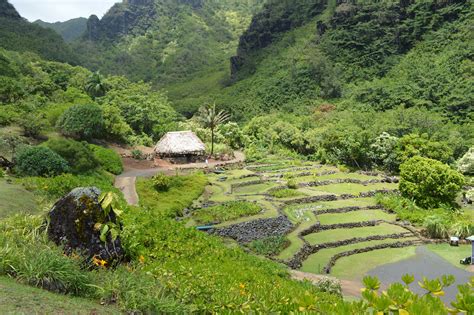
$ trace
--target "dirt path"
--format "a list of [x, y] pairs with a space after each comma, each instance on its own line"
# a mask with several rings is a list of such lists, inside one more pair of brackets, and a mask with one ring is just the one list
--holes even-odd
[[117, 177], [114, 184], [117, 188], [121, 190], [128, 204], [133, 205], [138, 205], [138, 195], [135, 188], [136, 178], [137, 177]]
[[361, 292], [362, 284], [358, 282], [354, 281], [346, 280], [341, 280], [334, 277], [314, 274], [295, 270], [291, 270], [290, 273], [292, 278], [300, 281], [307, 280], [313, 283], [313, 284], [317, 284], [320, 280], [324, 278], [328, 278], [341, 283], [342, 293], [346, 296], [350, 296], [359, 297]]
[[212, 168], [241, 163], [245, 161], [245, 155], [241, 152], [238, 151], [234, 152], [235, 158], [228, 161], [212, 161], [208, 164], [204, 163], [193, 163], [182, 165], [167, 164], [166, 166], [141, 169], [130, 168], [126, 169], [124, 173], [116, 177], [114, 186], [122, 191], [127, 202], [131, 205], [138, 205], [139, 200], [135, 185], [137, 177], [152, 177], [158, 173], [162, 172], [168, 175], [173, 175], [182, 171], [186, 172], [191, 170]]

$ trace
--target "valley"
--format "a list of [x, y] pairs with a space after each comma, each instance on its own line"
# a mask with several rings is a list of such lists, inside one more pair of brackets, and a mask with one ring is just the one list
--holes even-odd
[[187, 0], [122, 0], [104, 12], [67, 21], [45, 1], [41, 3], [62, 22], [27, 21], [15, 8], [15, 0], [0, 0], [0, 309], [7, 314], [116, 314], [198, 313], [203, 314], [471, 314], [474, 310], [474, 271], [471, 245], [474, 235], [474, 39], [472, 35], [474, 4], [468, 1], [367, 1]]

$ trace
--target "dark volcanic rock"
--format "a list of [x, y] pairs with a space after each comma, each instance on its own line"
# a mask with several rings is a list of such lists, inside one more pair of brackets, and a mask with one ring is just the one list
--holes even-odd
[[213, 229], [209, 231], [210, 234], [214, 234], [223, 237], [231, 238], [241, 243], [245, 243], [272, 236], [276, 236], [285, 235], [293, 228], [293, 224], [284, 216], [280, 216], [276, 218], [260, 219], [241, 223], [222, 228]]
[[100, 190], [94, 187], [87, 188], [76, 188], [57, 202], [48, 214], [50, 222], [48, 229], [48, 235], [50, 239], [58, 245], [64, 246], [65, 254], [70, 254], [74, 251], [78, 252], [90, 259], [94, 257], [107, 261], [109, 264], [114, 261], [122, 261], [125, 255], [119, 237], [114, 241], [108, 236], [106, 242], [100, 241], [100, 232], [95, 227], [97, 223], [103, 224], [108, 222], [117, 223], [117, 218], [113, 211], [106, 215], [99, 202]]

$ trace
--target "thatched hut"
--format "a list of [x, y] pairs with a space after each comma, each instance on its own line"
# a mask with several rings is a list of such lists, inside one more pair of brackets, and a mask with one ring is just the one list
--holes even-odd
[[157, 156], [161, 158], [177, 164], [191, 163], [205, 160], [205, 153], [206, 149], [205, 145], [193, 131], [180, 131], [178, 132], [169, 132], [160, 139], [154, 150]]

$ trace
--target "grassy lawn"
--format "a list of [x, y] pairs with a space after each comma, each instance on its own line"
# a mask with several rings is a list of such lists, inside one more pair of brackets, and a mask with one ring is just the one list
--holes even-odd
[[465, 258], [471, 256], [472, 246], [470, 245], [461, 245], [458, 247], [453, 247], [448, 244], [431, 244], [426, 246], [429, 250], [435, 253], [443, 258], [455, 266], [462, 269], [466, 269], [469, 267], [466, 265], [461, 265], [459, 262], [460, 260]]
[[410, 246], [412, 247], [382, 249], [341, 258], [332, 269], [331, 275], [332, 275], [341, 279], [358, 280], [362, 279], [370, 270], [379, 266], [407, 259], [415, 255], [416, 246]]
[[218, 225], [218, 227], [222, 227], [230, 225], [258, 219], [267, 218], [273, 218], [278, 216], [278, 210], [276, 206], [271, 202], [263, 199], [262, 196], [255, 196], [259, 198], [246, 197], [245, 200], [248, 201], [254, 200], [258, 200], [258, 204], [262, 207], [263, 211], [256, 215], [238, 218], [239, 219], [228, 221], [226, 222]]
[[323, 210], [328, 209], [333, 209], [345, 207], [354, 207], [352, 206], [362, 207], [375, 206], [376, 202], [374, 198], [353, 198], [355, 199], [340, 200], [309, 203], [297, 205], [292, 205], [286, 208], [287, 210], [293, 212], [299, 209], [307, 209], [311, 208], [311, 211]]
[[[314, 175], [298, 177], [296, 180], [299, 183], [318, 181], [321, 181], [337, 179], [346, 179], [348, 178], [353, 179], [357, 179], [363, 181], [365, 181], [375, 179], [379, 179], [382, 177], [378, 176], [371, 176], [363, 174], [355, 173], [350, 173], [336, 172], [338, 173], [318, 176]], [[326, 171], [336, 170], [337, 172], [337, 169], [333, 169], [329, 168], [325, 169], [323, 168], [324, 169], [319, 169], [314, 172], [316, 173], [314, 174], [319, 173]]]
[[[356, 249], [364, 248], [381, 244], [386, 244], [398, 242], [399, 240], [387, 239], [389, 240], [379, 240], [375, 241], [363, 242], [342, 246], [335, 248], [324, 249], [308, 257], [308, 259], [304, 261], [301, 270], [305, 272], [320, 274], [329, 261], [335, 254]], [[349, 275], [353, 275], [356, 269], [349, 265], [347, 272]], [[375, 266], [367, 264], [369, 269], [370, 270], [374, 268]], [[386, 254], [381, 256], [380, 259], [381, 259], [392, 254]], [[410, 238], [405, 238], [404, 241], [412, 240]], [[335, 266], [336, 268], [340, 262], [338, 261]], [[387, 249], [390, 253], [393, 249]], [[370, 252], [369, 255], [374, 252]]]
[[364, 227], [349, 229], [341, 229], [329, 230], [316, 233], [305, 236], [305, 238], [309, 243], [313, 245], [344, 240], [349, 239], [356, 237], [365, 237], [377, 235], [383, 235], [403, 233], [408, 231], [400, 226], [383, 223], [376, 226], [368, 227]]
[[154, 209], [160, 213], [161, 215], [173, 217], [180, 214], [183, 209], [190, 206], [195, 199], [199, 198], [204, 191], [207, 181], [206, 177], [203, 174], [197, 173], [196, 174], [185, 176], [175, 176], [171, 178], [171, 184], [168, 191], [158, 192], [153, 186], [152, 179], [139, 179], [136, 184], [137, 192], [139, 196], [140, 206]]
[[328, 214], [317, 215], [317, 219], [322, 223], [320, 224], [324, 225], [355, 222], [368, 221], [377, 220], [381, 220], [394, 221], [397, 215], [385, 213], [381, 210], [361, 210], [359, 211], [350, 212], [346, 213]]
[[277, 186], [277, 183], [271, 182], [267, 182], [265, 183], [259, 184], [246, 186], [238, 187], [234, 189], [234, 193], [237, 194], [262, 194], [266, 192], [270, 189]]
[[121, 314], [118, 310], [113, 307], [106, 307], [92, 301], [84, 299], [63, 295], [56, 294], [40, 289], [20, 284], [14, 280], [6, 277], [0, 277], [0, 308], [2, 314]]
[[290, 241], [290, 245], [279, 254], [278, 258], [285, 260], [291, 258], [303, 245], [303, 241], [297, 236], [300, 232], [308, 228], [315, 223], [315, 219], [313, 213], [308, 213], [308, 218], [299, 225], [294, 231], [287, 235], [287, 239]]
[[207, 224], [217, 222], [221, 222], [233, 220], [242, 217], [246, 217], [257, 214], [262, 212], [262, 208], [257, 203], [242, 201], [234, 201], [211, 207], [199, 209], [193, 213], [193, 218], [197, 223], [202, 224]]
[[29, 214], [38, 212], [38, 206], [36, 202], [35, 197], [33, 193], [26, 190], [20, 185], [14, 184], [10, 184], [4, 179], [0, 179], [0, 194], [1, 198], [0, 207], [0, 219], [14, 214], [21, 213], [27, 213]]
[[339, 195], [344, 194], [350, 194], [357, 195], [360, 193], [375, 190], [389, 189], [390, 190], [397, 189], [399, 184], [389, 183], [380, 183], [370, 184], [365, 186], [361, 184], [345, 183], [339, 184], [334, 184], [322, 186], [317, 187], [318, 190]]

